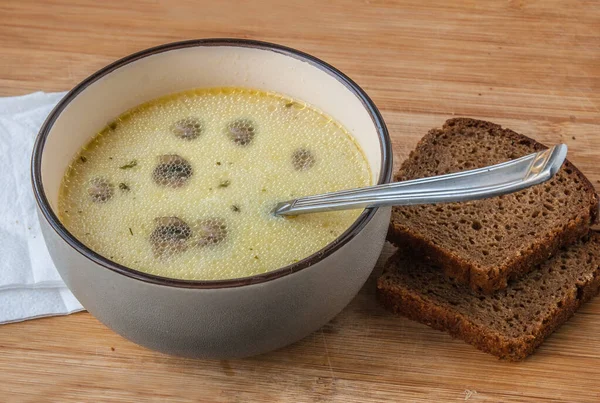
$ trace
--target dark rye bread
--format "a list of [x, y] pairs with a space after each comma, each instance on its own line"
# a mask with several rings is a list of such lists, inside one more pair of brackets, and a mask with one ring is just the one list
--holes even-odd
[[597, 294], [600, 286], [600, 236], [594, 233], [589, 239], [585, 239], [559, 252], [555, 256], [503, 290], [491, 295], [476, 293], [466, 286], [448, 282], [441, 271], [420, 259], [412, 258], [400, 250], [390, 258], [378, 282], [378, 297], [387, 308], [394, 312], [448, 333], [473, 345], [479, 349], [501, 358], [513, 361], [522, 360], [536, 349], [546, 337], [572, 316], [579, 306]]
[[[587, 233], [598, 212], [598, 199], [592, 185], [576, 167], [567, 161], [556, 176], [546, 183], [512, 194], [478, 201], [432, 205], [394, 207], [388, 238], [394, 244], [411, 246], [444, 270], [447, 276], [476, 290], [489, 293], [506, 287], [508, 280], [520, 277], [564, 246], [576, 241]], [[447, 120], [442, 129], [433, 129], [423, 138], [398, 171], [394, 180], [400, 181], [473, 169], [513, 159], [546, 148], [534, 140], [492, 123], [465, 118]]]

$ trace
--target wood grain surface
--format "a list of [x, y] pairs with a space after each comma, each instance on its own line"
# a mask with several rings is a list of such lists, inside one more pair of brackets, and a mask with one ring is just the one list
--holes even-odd
[[[596, 1], [463, 0], [351, 1], [121, 1], [1, 0], [0, 5], [0, 96], [67, 89], [112, 60], [147, 47], [176, 40], [209, 37], [252, 38], [280, 43], [306, 51], [335, 65], [362, 85], [380, 108], [393, 138], [396, 165], [404, 158], [422, 135], [454, 115], [492, 120], [546, 143], [565, 142], [570, 146], [570, 158], [600, 189], [600, 3]], [[600, 297], [583, 308], [529, 359], [517, 364], [500, 361], [442, 333], [385, 312], [374, 299], [374, 288], [379, 266], [358, 296], [334, 321], [302, 341], [281, 350], [250, 359], [226, 361], [189, 360], [162, 355], [134, 345], [109, 330], [87, 313], [0, 326], [0, 402], [82, 401], [157, 402], [335, 401], [340, 402], [392, 401], [547, 402], [600, 402]], [[388, 246], [381, 261], [391, 252]]]

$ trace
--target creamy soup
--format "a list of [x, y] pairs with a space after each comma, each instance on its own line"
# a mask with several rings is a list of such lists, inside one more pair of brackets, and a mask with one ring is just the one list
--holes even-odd
[[203, 280], [239, 278], [267, 272], [299, 261], [318, 251], [341, 235], [357, 218], [362, 211], [354, 210], [301, 215], [291, 218], [275, 217], [270, 213], [277, 202], [308, 195], [371, 185], [371, 173], [362, 151], [342, 125], [313, 107], [278, 94], [239, 88], [190, 90], [148, 102], [125, 113], [97, 134], [75, 157], [64, 176], [59, 197], [59, 215], [62, 222], [71, 233], [91, 249], [115, 262], [146, 273], [178, 279]]

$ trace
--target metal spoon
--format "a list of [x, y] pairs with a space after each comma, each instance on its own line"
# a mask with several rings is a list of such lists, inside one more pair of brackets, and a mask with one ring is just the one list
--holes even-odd
[[285, 216], [327, 211], [401, 205], [429, 204], [466, 201], [487, 198], [515, 192], [546, 181], [553, 177], [563, 164], [567, 154], [567, 145], [559, 144], [548, 149], [506, 162], [478, 169], [425, 178], [310, 196], [278, 203], [272, 212], [276, 215]]

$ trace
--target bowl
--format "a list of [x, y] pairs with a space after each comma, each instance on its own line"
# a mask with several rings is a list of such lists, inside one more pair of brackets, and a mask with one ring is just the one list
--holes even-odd
[[77, 239], [61, 224], [56, 212], [61, 180], [73, 157], [100, 129], [123, 112], [146, 101], [168, 94], [193, 88], [230, 86], [255, 88], [277, 92], [308, 102], [341, 122], [362, 147], [373, 174], [373, 183], [389, 183], [392, 170], [392, 156], [390, 140], [383, 120], [375, 105], [361, 88], [341, 72], [317, 58], [290, 48], [257, 41], [233, 39], [204, 39], [166, 44], [133, 54], [115, 62], [93, 74], [68, 93], [53, 110], [41, 128], [34, 146], [32, 161], [32, 181], [43, 235], [51, 257], [67, 286], [90, 313], [114, 331], [137, 344], [169, 354], [194, 357], [227, 359], [255, 355], [279, 348], [303, 338], [327, 323], [347, 305], [362, 287], [372, 270], [383, 246], [390, 216], [390, 208], [376, 208], [363, 211], [350, 228], [320, 251], [296, 263], [264, 274], [238, 279], [211, 281], [194, 281], [173, 279], [147, 274], [121, 265], [94, 252]]

